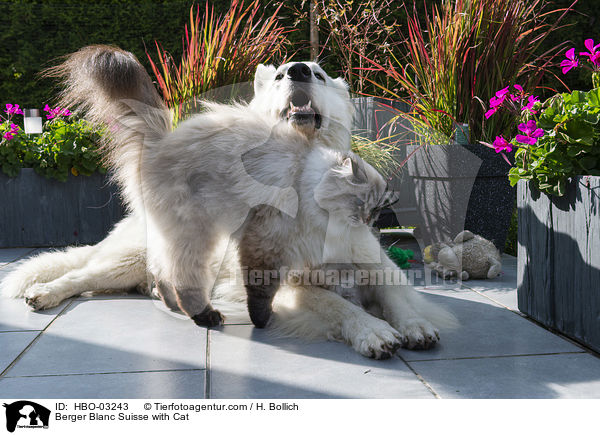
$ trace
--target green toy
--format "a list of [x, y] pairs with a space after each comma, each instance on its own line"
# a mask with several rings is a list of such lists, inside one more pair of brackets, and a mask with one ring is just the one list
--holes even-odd
[[399, 267], [403, 269], [407, 269], [411, 267], [409, 260], [412, 260], [414, 256], [414, 252], [408, 249], [406, 250], [394, 246], [390, 246], [387, 250], [389, 256]]

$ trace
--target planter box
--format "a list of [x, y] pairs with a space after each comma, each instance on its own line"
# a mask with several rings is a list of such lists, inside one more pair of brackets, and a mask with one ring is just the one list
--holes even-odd
[[38, 175], [31, 169], [23, 169], [17, 177], [13, 178], [0, 174], [0, 200], [2, 204], [0, 211], [0, 247], [22, 247], [33, 246], [40, 247], [95, 243], [103, 239], [114, 224], [122, 218], [123, 213], [116, 187], [108, 183], [108, 177], [97, 173], [89, 177], [83, 176], [76, 177], [71, 175], [65, 183], [54, 180], [50, 180]]
[[570, 337], [600, 353], [600, 177], [580, 176], [569, 181], [564, 198], [550, 197], [536, 190], [530, 183], [519, 181], [517, 197], [518, 213], [518, 306], [521, 311], [537, 321]]

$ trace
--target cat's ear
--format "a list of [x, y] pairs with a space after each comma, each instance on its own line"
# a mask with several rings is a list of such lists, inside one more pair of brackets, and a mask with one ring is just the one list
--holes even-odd
[[368, 179], [366, 173], [360, 166], [359, 162], [354, 158], [350, 157], [346, 157], [342, 163], [342, 167], [349, 173], [347, 174], [351, 176], [351, 180], [353, 184], [364, 184], [368, 182]]

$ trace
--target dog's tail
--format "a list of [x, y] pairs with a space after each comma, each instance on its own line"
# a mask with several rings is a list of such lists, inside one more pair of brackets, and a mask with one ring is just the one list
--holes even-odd
[[60, 78], [64, 87], [60, 100], [60, 105], [83, 111], [86, 119], [96, 125], [106, 127], [105, 135], [105, 162], [113, 169], [117, 181], [123, 190], [128, 205], [135, 208], [135, 202], [141, 200], [140, 187], [140, 159], [144, 145], [155, 142], [172, 129], [171, 115], [155, 88], [150, 77], [135, 56], [131, 53], [112, 46], [96, 45], [83, 48], [67, 56], [63, 63], [46, 71], [45, 76]]

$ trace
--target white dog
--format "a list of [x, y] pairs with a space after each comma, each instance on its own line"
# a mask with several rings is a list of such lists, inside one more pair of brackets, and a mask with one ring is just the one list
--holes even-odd
[[[385, 254], [369, 228], [377, 210], [389, 199], [384, 180], [368, 165], [349, 152], [352, 112], [346, 85], [341, 79], [331, 80], [316, 63], [288, 63], [278, 68], [259, 66], [255, 78], [255, 98], [247, 105], [206, 104], [207, 109], [171, 132], [169, 115], [142, 66], [130, 53], [110, 47], [94, 46], [76, 52], [54, 72], [66, 80], [65, 102], [82, 105], [91, 121], [110, 125], [109, 158], [131, 213], [98, 245], [43, 254], [25, 262], [1, 283], [5, 296], [23, 297], [34, 310], [54, 307], [64, 299], [88, 291], [113, 291], [145, 286], [149, 270], [162, 300], [170, 307], [182, 310], [200, 325], [215, 326], [222, 322], [221, 313], [214, 308], [246, 299], [239, 277], [238, 257], [249, 270], [330, 269], [332, 263], [342, 263], [362, 271], [399, 270]], [[269, 322], [274, 330], [308, 338], [326, 338], [346, 341], [362, 354], [374, 358], [388, 358], [398, 347], [429, 348], [440, 338], [435, 324], [451, 322], [451, 316], [423, 300], [411, 287], [395, 283], [366, 282], [356, 286], [358, 304], [339, 296], [340, 283], [333, 283], [328, 290], [305, 281], [295, 286], [286, 283], [286, 276], [278, 275], [274, 284], [246, 284], [251, 319], [260, 328]], [[232, 237], [240, 243], [239, 255], [222, 240]], [[381, 319], [368, 314], [362, 306], [374, 307]], [[270, 319], [272, 304], [277, 315]]]

